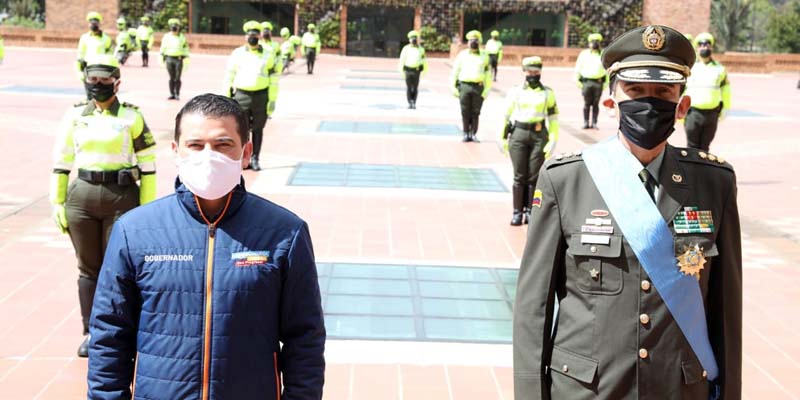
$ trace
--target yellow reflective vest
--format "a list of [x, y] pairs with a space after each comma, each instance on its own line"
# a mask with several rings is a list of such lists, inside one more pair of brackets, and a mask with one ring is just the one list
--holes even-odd
[[460, 52], [456, 58], [453, 65], [453, 71], [451, 77], [451, 82], [454, 87], [459, 82], [482, 83], [484, 88], [483, 92], [485, 97], [491, 86], [491, 75], [489, 72], [489, 63], [488, 56], [482, 49], [476, 52], [469, 49], [465, 49]]
[[601, 50], [584, 49], [578, 56], [575, 66], [575, 79], [580, 82], [580, 78], [597, 79], [607, 77], [606, 69], [603, 66], [601, 59]]
[[414, 68], [422, 67], [423, 70], [427, 69], [427, 63], [425, 55], [425, 50], [422, 46], [409, 44], [404, 46], [400, 53], [399, 62], [399, 68], [402, 72], [403, 67]]
[[189, 57], [189, 48], [187, 40], [183, 33], [174, 34], [173, 32], [166, 32], [162, 38], [160, 49], [160, 53], [162, 56], [181, 57]]
[[722, 104], [722, 109], [726, 110], [730, 107], [731, 99], [730, 86], [728, 81], [725, 67], [713, 59], [706, 63], [699, 59], [695, 63], [691, 70], [691, 74], [687, 81], [685, 94], [691, 97], [691, 107], [702, 110], [709, 110], [717, 108]]
[[154, 38], [153, 29], [151, 26], [140, 25], [137, 29], [137, 38], [140, 43], [147, 43], [148, 48], [152, 48]]
[[248, 45], [244, 45], [235, 49], [230, 56], [228, 60], [224, 88], [225, 94], [229, 93], [229, 88], [234, 88], [251, 91], [262, 90], [269, 87], [272, 74], [276, 74], [275, 63], [276, 60], [272, 49], [266, 49], [260, 45], [256, 48], [252, 48]]
[[320, 38], [318, 34], [309, 32], [305, 32], [302, 37], [301, 42], [301, 53], [305, 54], [307, 48], [314, 48], [319, 55], [321, 48], [321, 43]]
[[109, 35], [101, 31], [96, 34], [92, 32], [86, 32], [79, 38], [77, 61], [86, 61], [87, 58], [91, 58], [94, 56], [104, 54], [111, 54], [113, 50], [113, 42]]
[[498, 55], [498, 63], [502, 60], [503, 49], [503, 45], [502, 41], [493, 39], [489, 39], [486, 43], [485, 47], [485, 51], [491, 55]]

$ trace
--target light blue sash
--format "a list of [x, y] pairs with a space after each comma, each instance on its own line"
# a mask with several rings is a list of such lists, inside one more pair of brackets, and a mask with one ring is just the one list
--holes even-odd
[[583, 151], [583, 159], [596, 186], [627, 241], [646, 272], [707, 373], [707, 379], [712, 382], [719, 374], [718, 368], [709, 339], [702, 295], [698, 282], [695, 277], [682, 274], [679, 270], [675, 256], [674, 239], [671, 231], [637, 175], [644, 167], [621, 143], [616, 136], [589, 147]]

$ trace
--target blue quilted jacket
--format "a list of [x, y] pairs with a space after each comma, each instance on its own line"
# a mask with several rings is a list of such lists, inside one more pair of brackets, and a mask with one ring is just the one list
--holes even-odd
[[294, 214], [237, 186], [221, 216], [207, 219], [200, 213], [192, 193], [180, 184], [174, 194], [132, 210], [119, 219], [113, 228], [96, 290], [91, 321], [88, 381], [88, 399], [196, 399], [200, 400], [299, 399], [321, 399], [325, 364], [323, 355], [326, 336], [312, 245], [306, 223]]

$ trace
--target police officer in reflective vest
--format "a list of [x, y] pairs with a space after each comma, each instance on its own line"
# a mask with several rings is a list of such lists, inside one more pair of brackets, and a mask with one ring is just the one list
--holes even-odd
[[275, 110], [279, 91], [279, 80], [282, 74], [284, 64], [282, 58], [280, 44], [272, 38], [273, 25], [267, 21], [261, 22], [262, 30], [262, 38], [261, 43], [264, 48], [272, 51], [274, 59], [274, 71], [276, 72], [270, 74], [270, 82], [268, 92], [268, 98], [267, 113], [269, 118], [273, 115]]
[[[54, 163], [50, 192], [54, 220], [61, 231], [69, 234], [78, 260], [78, 294], [85, 338], [78, 350], [78, 357], [87, 357], [89, 325], [94, 293], [111, 227], [116, 219], [130, 209], [153, 200], [156, 194], [155, 155], [156, 143], [138, 108], [128, 103], [121, 103], [116, 96], [121, 83], [119, 65], [113, 55], [104, 55], [86, 60], [85, 79], [92, 100], [78, 104], [68, 110], [59, 129], [54, 147]], [[69, 172], [78, 169], [78, 179], [69, 184]]]
[[[591, 33], [588, 37], [589, 48], [584, 50], [580, 53], [575, 66], [575, 77], [577, 85], [582, 91], [584, 101], [583, 114], [584, 124], [582, 129], [597, 128], [597, 122], [599, 111], [599, 106], [602, 90], [608, 86], [608, 75], [600, 60], [601, 50], [600, 44], [603, 39], [602, 35], [598, 33]], [[591, 125], [590, 122], [590, 113], [591, 115]]]
[[124, 65], [128, 58], [129, 54], [132, 50], [132, 46], [129, 34], [128, 33], [126, 20], [123, 18], [118, 18], [117, 23], [118, 33], [116, 37], [116, 45], [115, 54], [117, 59], [121, 65]]
[[171, 29], [162, 38], [160, 49], [161, 58], [166, 67], [169, 74], [169, 83], [170, 95], [167, 100], [179, 100], [181, 85], [182, 84], [181, 77], [183, 71], [188, 67], [189, 61], [189, 47], [185, 35], [180, 32], [181, 26], [180, 21], [176, 18], [172, 18], [167, 21]]
[[697, 35], [694, 42], [699, 56], [691, 70], [691, 75], [687, 80], [686, 93], [691, 99], [691, 107], [685, 119], [685, 129], [687, 137], [687, 147], [696, 148], [707, 152], [716, 133], [719, 121], [723, 120], [731, 104], [731, 91], [725, 67], [711, 57], [715, 39], [711, 34], [705, 32]]
[[288, 68], [290, 64], [294, 62], [295, 53], [296, 49], [295, 50], [296, 45], [292, 39], [293, 38], [290, 31], [287, 27], [283, 27], [280, 31], [280, 35], [283, 40], [280, 46], [280, 50], [282, 62], [283, 63], [282, 70], [283, 74], [288, 73]]
[[488, 55], [493, 78], [493, 81], [497, 82], [497, 76], [498, 66], [501, 62], [503, 57], [503, 44], [499, 37], [499, 33], [496, 29], [491, 32], [491, 38], [486, 42], [485, 49]]
[[307, 31], [303, 34], [301, 42], [301, 54], [306, 54], [307, 72], [309, 74], [313, 74], [316, 56], [321, 50], [321, 43], [319, 34], [316, 33], [316, 25], [312, 23], [307, 25]]
[[272, 75], [277, 73], [275, 66], [275, 57], [272, 48], [266, 48], [259, 42], [263, 25], [256, 21], [247, 21], [243, 27], [247, 44], [235, 49], [229, 57], [223, 91], [239, 103], [249, 116], [253, 147], [253, 152], [248, 167], [256, 171], [260, 171], [259, 158], [263, 137], [263, 130], [267, 120], [268, 93]]
[[480, 48], [482, 36], [479, 31], [474, 30], [467, 33], [468, 48], [461, 51], [455, 59], [451, 79], [451, 84], [453, 88], [453, 95], [459, 97], [460, 101], [463, 129], [463, 142], [478, 142], [477, 135], [480, 114], [483, 102], [490, 90], [492, 81], [489, 69], [489, 60], [485, 51]]
[[113, 50], [113, 42], [110, 36], [100, 29], [100, 24], [102, 21], [102, 16], [97, 12], [92, 11], [87, 14], [86, 19], [89, 24], [89, 31], [83, 34], [79, 39], [77, 60], [75, 66], [78, 79], [83, 82], [86, 92], [87, 100], [91, 99], [89, 92], [89, 88], [84, 80], [84, 70], [87, 64], [86, 63], [87, 58], [94, 57], [104, 54], [112, 54]]
[[409, 109], [415, 109], [418, 92], [418, 88], [421, 75], [423, 75], [427, 68], [427, 61], [425, 55], [425, 50], [419, 42], [419, 32], [411, 30], [407, 35], [410, 44], [405, 45], [401, 51], [399, 59], [399, 68], [404, 75], [407, 88], [407, 100]]
[[136, 35], [139, 47], [141, 49], [142, 65], [144, 67], [148, 67], [149, 63], [149, 49], [152, 49], [154, 38], [153, 29], [150, 25], [150, 19], [147, 15], [140, 18], [141, 25], [137, 29]]
[[542, 60], [538, 56], [523, 58], [522, 67], [526, 74], [524, 83], [510, 91], [507, 97], [507, 106], [505, 116], [505, 127], [503, 131], [503, 143], [510, 155], [514, 172], [512, 192], [513, 213], [510, 225], [518, 226], [528, 221], [533, 192], [537, 182], [540, 168], [555, 146], [559, 133], [558, 108], [553, 90], [541, 83]]

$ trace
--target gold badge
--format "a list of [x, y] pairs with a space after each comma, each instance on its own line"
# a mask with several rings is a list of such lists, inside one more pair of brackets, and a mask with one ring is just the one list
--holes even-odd
[[653, 51], [657, 51], [661, 50], [664, 44], [665, 39], [665, 35], [662, 28], [656, 25], [651, 25], [646, 28], [642, 35], [642, 40], [645, 47], [649, 50]]
[[590, 275], [593, 280], [597, 280], [599, 277], [599, 271], [598, 271], [594, 268], [592, 268], [589, 272]]
[[673, 174], [672, 176], [672, 180], [676, 183], [681, 183], [683, 179], [681, 175], [677, 174]]
[[685, 249], [685, 252], [677, 257], [679, 267], [681, 272], [685, 275], [690, 275], [695, 276], [699, 281], [700, 277], [700, 272], [704, 267], [706, 260], [703, 253], [703, 248], [696, 244]]

